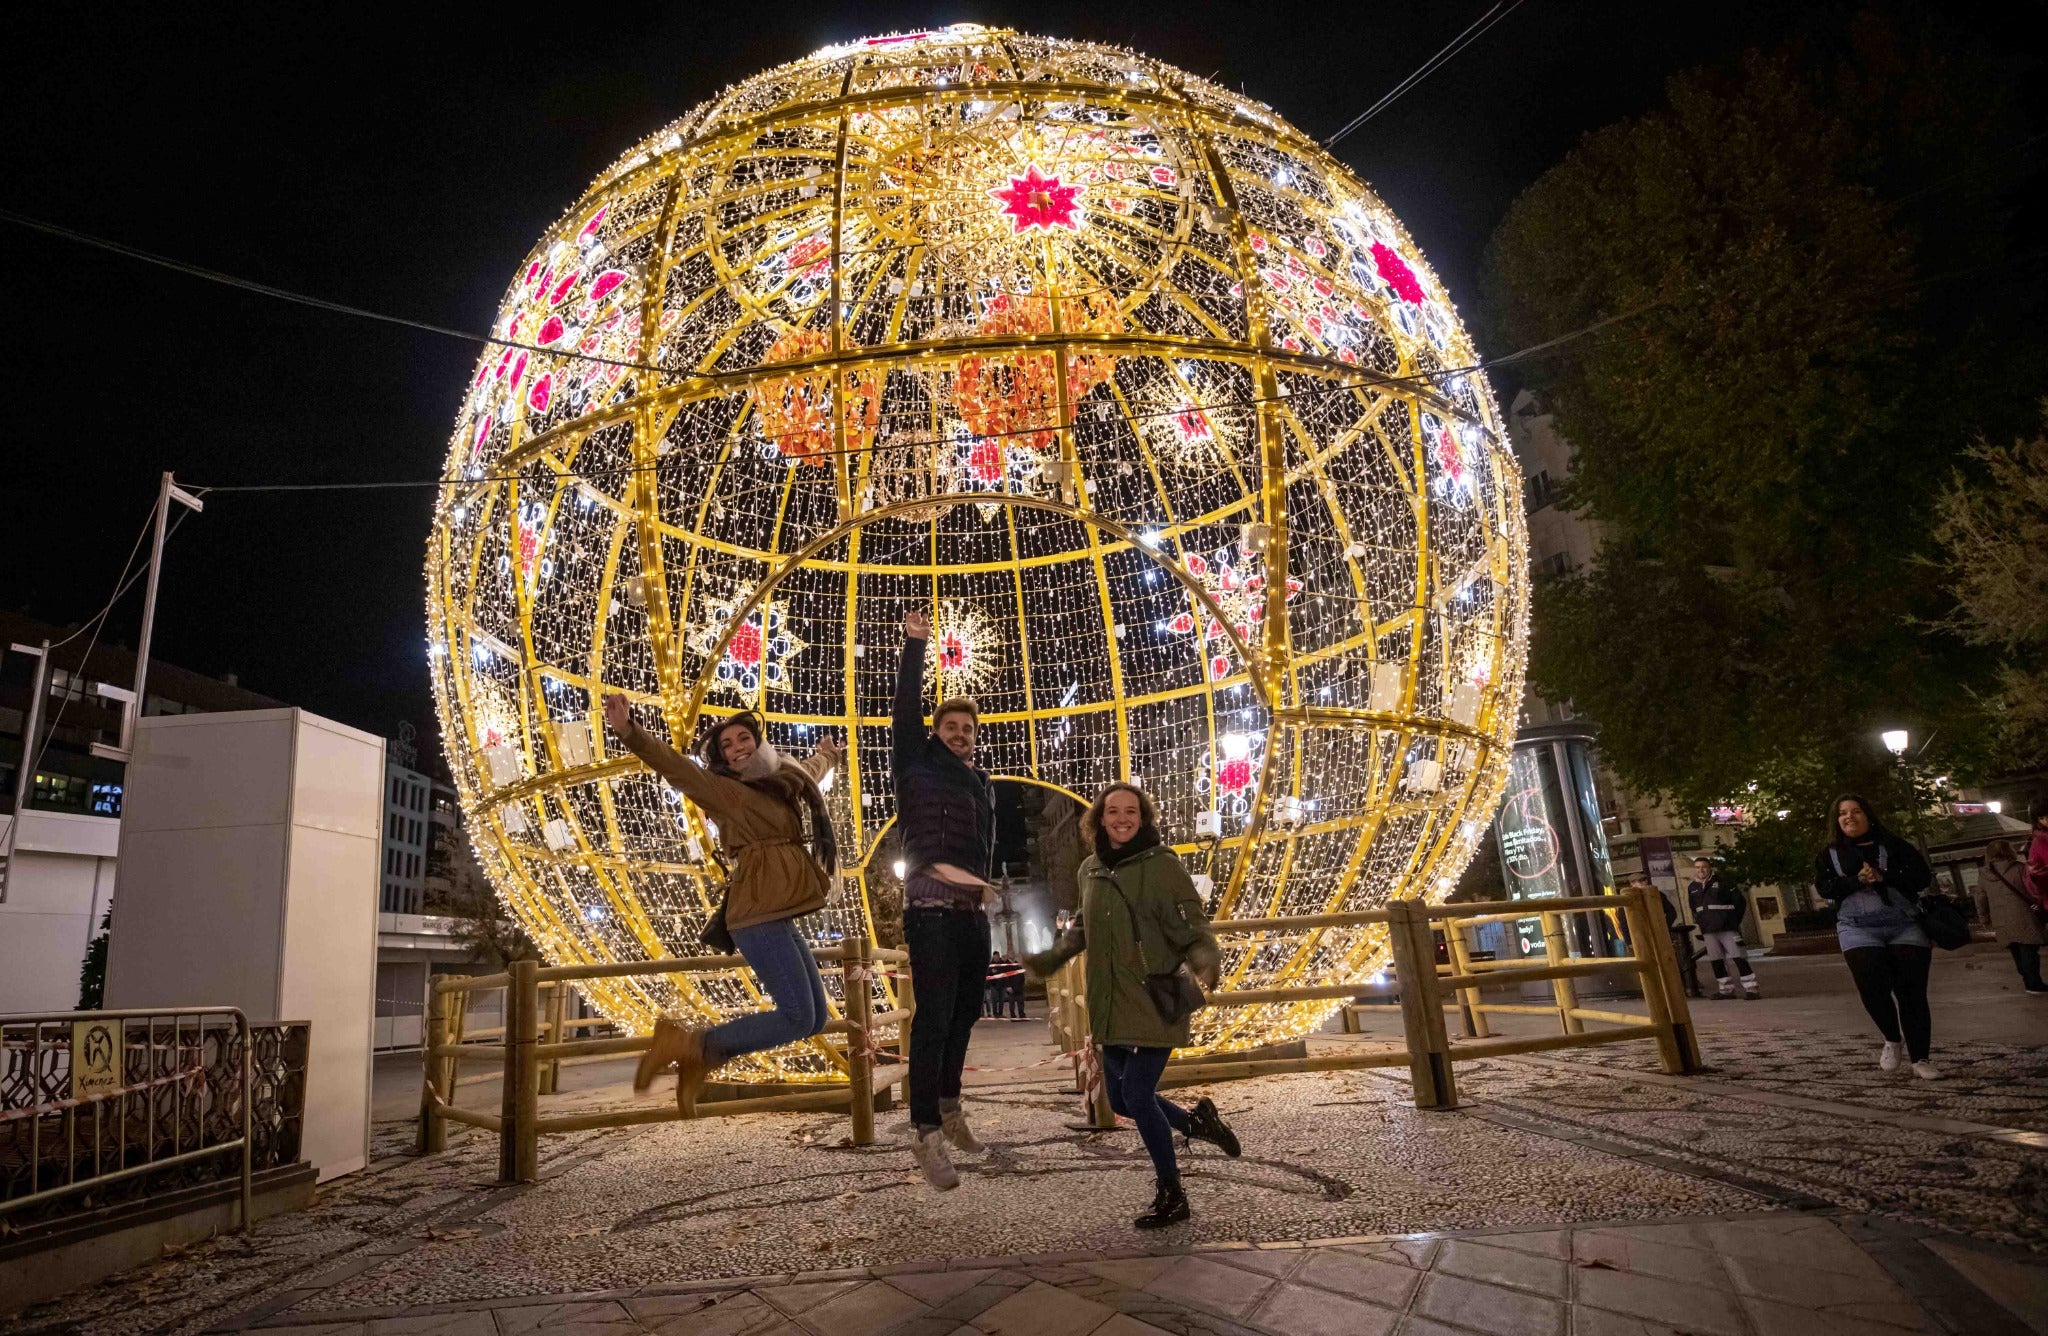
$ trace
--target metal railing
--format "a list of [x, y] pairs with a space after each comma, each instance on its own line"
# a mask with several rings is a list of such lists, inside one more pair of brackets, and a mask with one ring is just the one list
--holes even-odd
[[[503, 973], [437, 978], [431, 989], [425, 1041], [418, 1147], [422, 1154], [446, 1149], [446, 1123], [456, 1122], [499, 1134], [501, 1182], [531, 1182], [537, 1178], [539, 1135], [750, 1113], [848, 1108], [854, 1145], [872, 1144], [874, 1092], [905, 1079], [914, 1006], [907, 951], [874, 947], [862, 936], [838, 946], [812, 949], [820, 965], [838, 964], [843, 986], [841, 1010], [811, 1042], [843, 1036], [844, 1046], [830, 1051], [848, 1079], [817, 1090], [685, 1105], [540, 1116], [537, 1097], [559, 1090], [559, 1065], [564, 1058], [635, 1055], [650, 1048], [652, 1036], [572, 1039], [569, 1030], [609, 1024], [604, 1018], [564, 1019], [567, 989], [575, 981], [663, 974], [719, 973], [747, 968], [739, 955], [702, 956], [616, 964], [542, 967], [535, 961], [513, 961]], [[454, 1101], [460, 1062], [492, 1059], [502, 1063], [499, 1114], [458, 1107]], [[505, 1025], [466, 1033], [467, 1005], [476, 992], [503, 990]], [[895, 1010], [874, 1011], [874, 969], [880, 965], [898, 966]], [[884, 1053], [878, 1031], [897, 1027], [895, 1063], [878, 1086], [875, 1060]]]
[[[239, 1224], [247, 1229], [254, 1172], [295, 1158], [303, 1113], [304, 1021], [253, 1027], [237, 1007], [192, 1007], [0, 1015], [0, 1227], [15, 1233], [129, 1199], [225, 1176], [230, 1157], [238, 1180]], [[57, 1206], [68, 1197], [78, 1204], [69, 1214]]]

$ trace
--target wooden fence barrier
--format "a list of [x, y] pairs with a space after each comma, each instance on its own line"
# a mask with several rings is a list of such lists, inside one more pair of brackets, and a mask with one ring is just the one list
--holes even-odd
[[[1607, 896], [1447, 905], [1397, 899], [1381, 910], [1261, 919], [1218, 920], [1211, 928], [1224, 937], [1328, 927], [1385, 926], [1406, 1045], [1400, 1049], [1234, 1061], [1224, 1057], [1169, 1067], [1167, 1075], [1174, 1083], [1276, 1073], [1408, 1066], [1418, 1109], [1445, 1109], [1456, 1105], [1455, 1062], [1640, 1039], [1654, 1040], [1665, 1073], [1696, 1074], [1703, 1067], [1675, 956], [1653, 888], [1632, 888]], [[1467, 925], [1538, 918], [1544, 930], [1545, 954], [1542, 963], [1473, 961], [1461, 933]], [[1583, 910], [1621, 911], [1634, 952], [1628, 956], [1567, 959], [1562, 915]], [[1575, 977], [1632, 971], [1640, 980], [1648, 1016], [1579, 1006], [1571, 982]], [[1208, 1006], [1233, 1007], [1354, 997], [1362, 990], [1356, 983], [1222, 990], [1209, 994]], [[1498, 1039], [1486, 1021], [1489, 1014], [1531, 1014], [1555, 1017], [1559, 1034]], [[1481, 988], [1547, 981], [1553, 986], [1551, 1006], [1482, 1001]], [[1466, 1018], [1466, 1042], [1452, 1043], [1443, 1022], [1446, 1006]], [[1436, 964], [1432, 930], [1440, 926], [1446, 937], [1448, 964]], [[1587, 1021], [1608, 1027], [1588, 1030]]]
[[[418, 1146], [424, 1154], [445, 1150], [448, 1121], [475, 1126], [499, 1135], [501, 1182], [532, 1182], [537, 1176], [540, 1134], [651, 1124], [699, 1116], [724, 1116], [761, 1112], [848, 1109], [854, 1145], [872, 1144], [874, 1093], [905, 1079], [914, 1003], [906, 951], [872, 947], [864, 936], [812, 952], [821, 964], [838, 964], [843, 980], [844, 1011], [811, 1041], [846, 1068], [847, 1083], [800, 1092], [714, 1102], [688, 1108], [677, 1105], [541, 1117], [537, 1097], [559, 1089], [559, 1066], [562, 1058], [635, 1054], [648, 1049], [652, 1036], [568, 1039], [569, 1028], [601, 1023], [564, 1020], [568, 983], [593, 978], [727, 971], [746, 967], [738, 955], [690, 957], [623, 964], [544, 967], [535, 961], [515, 961], [499, 974], [447, 977], [433, 982], [427, 1019]], [[492, 1059], [502, 1061], [500, 1112], [493, 1115], [454, 1104], [459, 1062]], [[494, 1030], [465, 1031], [470, 998], [492, 988], [505, 992], [504, 1025]], [[877, 1013], [873, 1010], [872, 971], [879, 964], [898, 968], [897, 1009]], [[886, 1056], [875, 1035], [890, 1025], [898, 1026], [898, 1052], [878, 1080], [877, 1059]], [[823, 1042], [826, 1036], [845, 1036], [843, 1051]]]

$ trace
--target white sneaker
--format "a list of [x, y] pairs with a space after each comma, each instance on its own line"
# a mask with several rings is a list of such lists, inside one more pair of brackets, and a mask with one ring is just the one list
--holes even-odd
[[912, 1148], [914, 1157], [925, 1181], [937, 1190], [950, 1190], [958, 1186], [958, 1175], [948, 1156], [941, 1131], [914, 1132]]
[[1881, 1069], [1887, 1072], [1895, 1070], [1899, 1066], [1901, 1044], [1888, 1041], [1882, 1047], [1879, 1062]]
[[1924, 1060], [1912, 1064], [1912, 1070], [1917, 1078], [1925, 1080], [1935, 1080], [1941, 1078], [1941, 1073], [1932, 1063]]
[[957, 1103], [949, 1107], [942, 1101], [941, 1108], [942, 1123], [941, 1132], [945, 1140], [964, 1153], [979, 1154], [987, 1148], [977, 1139], [965, 1121], [964, 1114]]

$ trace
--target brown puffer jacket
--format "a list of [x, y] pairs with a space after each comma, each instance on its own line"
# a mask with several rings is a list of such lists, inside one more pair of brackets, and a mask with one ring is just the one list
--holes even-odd
[[[825, 906], [831, 889], [825, 872], [802, 842], [801, 799], [793, 788], [786, 796], [708, 771], [636, 725], [621, 740], [630, 751], [697, 805], [717, 827], [719, 842], [733, 858], [734, 866], [727, 882], [727, 928], [738, 929], [814, 912]], [[800, 760], [783, 758], [782, 767], [797, 769], [814, 781], [830, 770], [829, 762], [814, 756]]]

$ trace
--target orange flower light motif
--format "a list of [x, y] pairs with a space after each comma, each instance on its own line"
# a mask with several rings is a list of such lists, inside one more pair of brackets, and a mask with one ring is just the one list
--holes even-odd
[[1050, 229], [1057, 227], [1078, 232], [1081, 221], [1076, 217], [1077, 201], [1083, 187], [1063, 184], [1058, 176], [1047, 177], [1034, 164], [1028, 165], [1025, 177], [1011, 177], [1008, 187], [989, 191], [990, 195], [1004, 206], [1002, 211], [1009, 216], [1015, 233], [1022, 233], [1033, 228]]
[[[975, 354], [961, 359], [954, 385], [955, 403], [963, 422], [979, 436], [1007, 439], [1008, 444], [1043, 451], [1055, 447], [1058, 403], [1057, 367], [1052, 353]], [[994, 337], [1052, 333], [1051, 304], [1046, 298], [1005, 294], [992, 300], [977, 326], [977, 333]], [[1117, 333], [1125, 328], [1120, 310], [1110, 300], [1090, 296], [1061, 299], [1061, 317], [1067, 332]], [[1072, 404], [1109, 380], [1116, 358], [1108, 353], [1072, 353], [1068, 359], [1068, 397]]]
[[[759, 382], [748, 391], [764, 436], [786, 457], [819, 468], [829, 463], [834, 449], [830, 374], [788, 375]], [[846, 446], [850, 451], [864, 449], [871, 443], [879, 423], [880, 400], [870, 375], [855, 370], [847, 376]], [[792, 329], [774, 341], [763, 360], [771, 365], [818, 355], [830, 350], [830, 336], [821, 330]]]

